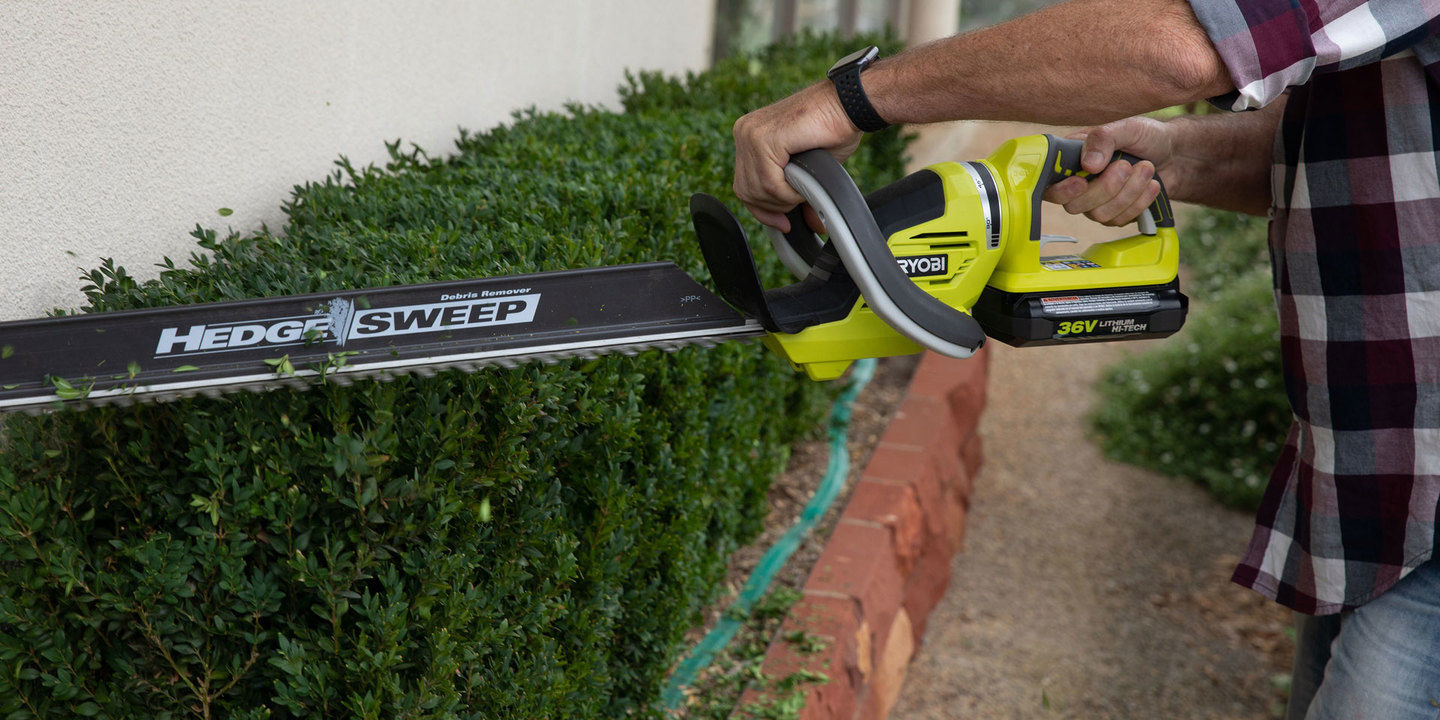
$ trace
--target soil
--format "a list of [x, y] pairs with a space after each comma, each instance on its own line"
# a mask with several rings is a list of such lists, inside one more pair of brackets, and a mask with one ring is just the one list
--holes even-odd
[[[1105, 459], [1089, 437], [1086, 416], [1096, 399], [1092, 389], [1103, 367], [1161, 341], [1015, 349], [993, 342], [987, 408], [980, 425], [986, 462], [975, 483], [964, 550], [955, 557], [950, 590], [931, 615], [924, 643], [911, 666], [891, 718], [988, 720], [1001, 718], [1170, 719], [1273, 718], [1281, 711], [1292, 648], [1289, 612], [1228, 580], [1251, 532], [1252, 514], [1222, 507], [1197, 486]], [[997, 123], [929, 128], [914, 153], [922, 162], [983, 157], [1006, 138], [1040, 131], [1030, 126]], [[1049, 205], [1042, 220], [1046, 232], [1078, 236], [1082, 242], [1119, 237], [1134, 231], [1103, 228]]]

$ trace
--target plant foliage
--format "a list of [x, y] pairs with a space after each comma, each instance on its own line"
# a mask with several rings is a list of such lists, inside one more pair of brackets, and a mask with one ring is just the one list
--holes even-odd
[[[817, 423], [829, 392], [753, 344], [372, 383], [7, 419], [0, 449], [0, 714], [9, 718], [110, 717], [605, 718], [648, 715], [684, 631], [713, 592], [728, 552], [758, 532], [766, 488], [795, 438]], [[159, 278], [141, 283], [110, 261], [86, 275], [90, 311], [111, 310], [667, 259], [707, 281], [685, 209], [691, 191], [728, 195], [734, 153], [729, 127], [738, 114], [798, 88], [859, 40], [811, 39], [679, 80], [644, 74], [622, 90], [628, 113], [576, 106], [562, 113], [526, 112], [494, 131], [461, 134], [455, 154], [440, 158], [394, 142], [385, 167], [357, 167], [342, 159], [334, 175], [295, 188], [283, 231], [223, 235], [197, 226], [198, 250], [184, 266], [166, 260]], [[862, 186], [873, 187], [900, 176], [903, 141], [892, 130], [864, 146], [851, 166]], [[773, 262], [764, 269], [779, 284], [785, 271]]]
[[1233, 213], [1206, 210], [1190, 214], [1181, 228], [1189, 294], [1197, 300], [1185, 329], [1154, 351], [1128, 359], [1108, 371], [1100, 384], [1101, 401], [1093, 419], [1108, 456], [1203, 483], [1223, 503], [1248, 509], [1257, 506], [1292, 419], [1280, 369], [1280, 351], [1270, 272], [1266, 266], [1265, 221]]

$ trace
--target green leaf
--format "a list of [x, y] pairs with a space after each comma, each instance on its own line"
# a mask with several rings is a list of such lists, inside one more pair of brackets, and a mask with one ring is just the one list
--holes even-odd
[[182, 365], [173, 369], [171, 372], [175, 373], [186, 372], [192, 372], [201, 369], [197, 366], [191, 365]]
[[295, 370], [288, 354], [278, 358], [264, 359], [264, 363], [274, 368], [274, 372], [278, 375], [287, 377], [295, 375]]
[[233, 214], [233, 209], [226, 207], [222, 207], [217, 210], [217, 214], [223, 217], [227, 217]]
[[81, 387], [77, 387], [70, 382], [63, 378], [51, 376], [50, 380], [53, 390], [58, 397], [65, 400], [69, 400], [82, 399], [88, 395], [90, 390], [89, 386]]
[[0, 359], [7, 359], [14, 354], [14, 346], [6, 344], [6, 345], [0, 346]]

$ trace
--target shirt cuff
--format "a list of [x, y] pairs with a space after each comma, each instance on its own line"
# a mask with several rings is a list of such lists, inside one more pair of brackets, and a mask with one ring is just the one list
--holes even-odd
[[1226, 66], [1236, 90], [1210, 99], [1211, 103], [1222, 109], [1235, 111], [1257, 109], [1279, 98], [1287, 88], [1307, 82], [1315, 67], [1315, 52], [1306, 13], [1299, 5], [1288, 0], [1189, 0], [1194, 13]]

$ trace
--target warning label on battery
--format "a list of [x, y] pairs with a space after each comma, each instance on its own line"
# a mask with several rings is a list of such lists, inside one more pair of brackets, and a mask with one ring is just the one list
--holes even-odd
[[1127, 312], [1148, 311], [1158, 307], [1159, 303], [1153, 292], [1146, 291], [1087, 295], [1058, 296], [1041, 298], [1042, 312], [1047, 316], [1100, 315]]
[[1063, 255], [1061, 256], [1045, 256], [1039, 258], [1041, 266], [1048, 270], [1066, 270], [1100, 268], [1100, 265], [1076, 255]]

